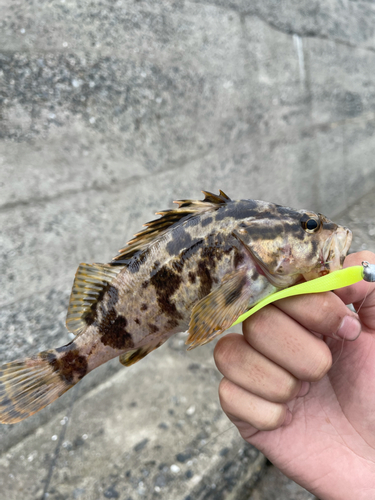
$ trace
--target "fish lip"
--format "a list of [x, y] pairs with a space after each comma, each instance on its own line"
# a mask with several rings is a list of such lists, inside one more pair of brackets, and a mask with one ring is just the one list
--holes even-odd
[[345, 245], [342, 251], [345, 257], [346, 256], [350, 248], [352, 241], [353, 235], [351, 230], [345, 227], [344, 228], [347, 234], [346, 237]]
[[325, 269], [333, 271], [342, 267], [343, 262], [346, 256], [351, 244], [352, 240], [352, 232], [347, 228], [342, 226], [327, 239], [323, 247], [322, 256], [323, 260], [322, 265]]

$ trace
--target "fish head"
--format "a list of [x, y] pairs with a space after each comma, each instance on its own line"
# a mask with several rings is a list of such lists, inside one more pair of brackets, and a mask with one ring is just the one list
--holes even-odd
[[348, 228], [334, 223], [322, 214], [318, 214], [320, 225], [316, 235], [320, 244], [318, 245], [317, 252], [315, 252], [315, 258], [319, 262], [308, 271], [303, 273], [304, 279], [308, 280], [316, 278], [337, 270], [341, 269], [345, 258], [352, 242], [352, 233]]
[[352, 234], [350, 230], [333, 222], [323, 215], [304, 210], [297, 210], [267, 203], [257, 216], [243, 220], [238, 230], [238, 234], [247, 248], [258, 270], [276, 287], [284, 288], [305, 280], [310, 280], [324, 275], [341, 268], [352, 241]]

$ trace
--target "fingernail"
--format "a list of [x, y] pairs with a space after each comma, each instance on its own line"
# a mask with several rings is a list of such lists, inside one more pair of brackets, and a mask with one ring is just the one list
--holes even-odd
[[345, 316], [338, 330], [335, 335], [337, 337], [341, 339], [350, 340], [354, 340], [360, 335], [361, 331], [361, 323], [355, 318], [351, 316]]
[[298, 392], [297, 397], [302, 397], [306, 395], [309, 392], [310, 388], [310, 383], [306, 381], [303, 381], [301, 385], [301, 387], [299, 393]]
[[292, 418], [292, 414], [288, 408], [286, 414], [285, 419], [283, 425], [284, 426], [289, 425], [291, 423], [293, 416]]

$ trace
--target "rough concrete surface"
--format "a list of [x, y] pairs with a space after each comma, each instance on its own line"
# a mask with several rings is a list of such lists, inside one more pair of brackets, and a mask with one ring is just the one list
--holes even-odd
[[[0, 0], [0, 363], [70, 342], [72, 335], [65, 330], [65, 315], [75, 270], [80, 262], [107, 262], [155, 211], [170, 207], [172, 199], [201, 197], [200, 190], [225, 191], [233, 198], [257, 198], [320, 211], [332, 217], [342, 214], [342, 220], [355, 230], [353, 248], [374, 248], [375, 106], [375, 7], [373, 2], [248, 0], [165, 1], [139, 0], [52, 0], [46, 1]], [[306, 493], [267, 469], [261, 484], [274, 484], [273, 491], [252, 488], [263, 472], [265, 460], [255, 449], [244, 444], [221, 412], [217, 397], [218, 373], [213, 365], [211, 345], [186, 354], [182, 334], [129, 370], [123, 369], [115, 359], [92, 373], [57, 402], [21, 424], [0, 427], [0, 483], [6, 499], [142, 498], [240, 500], [250, 497], [272, 499], [275, 491]]]
[[264, 474], [257, 484], [255, 489], [251, 493], [249, 497], [250, 500], [317, 500], [315, 496], [286, 477], [276, 468], [269, 464], [265, 469]]
[[[37, 419], [33, 431], [19, 441], [19, 436], [26, 433], [22, 426], [3, 426], [3, 449], [0, 458], [0, 481], [8, 499], [37, 498], [67, 499], [128, 498], [215, 499], [311, 500], [312, 495], [271, 468], [267, 468], [258, 486], [255, 481], [261, 476], [265, 461], [261, 454], [241, 440], [220, 409], [216, 393], [220, 375], [214, 367], [211, 344], [187, 353], [184, 346], [185, 334], [180, 334], [171, 339], [167, 344], [131, 368], [117, 371], [117, 359], [98, 369], [60, 399], [58, 408], [42, 410], [45, 416], [41, 422], [37, 414], [27, 422]], [[353, 250], [375, 249], [375, 197], [373, 192], [337, 219], [354, 230]]]
[[64, 396], [65, 408], [18, 445], [11, 448], [1, 458], [1, 484], [9, 499], [32, 498], [80, 498], [84, 499], [107, 498], [230, 498], [240, 498], [241, 488], [253, 486], [265, 460], [254, 448], [244, 444], [220, 410], [215, 391], [219, 377], [212, 360], [211, 352], [196, 351], [197, 355], [187, 355], [182, 338], [176, 336], [168, 345], [129, 370], [124, 369], [90, 392], [84, 383]]

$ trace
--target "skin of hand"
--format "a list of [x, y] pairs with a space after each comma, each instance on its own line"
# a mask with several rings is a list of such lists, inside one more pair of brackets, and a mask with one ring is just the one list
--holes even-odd
[[[217, 367], [224, 376], [219, 387], [220, 402], [229, 419], [236, 425], [242, 437], [261, 451], [286, 475], [323, 500], [375, 500], [375, 283], [361, 282], [333, 292], [287, 298], [265, 307], [243, 323], [243, 335], [229, 333], [217, 343], [214, 354]], [[348, 255], [343, 267], [359, 265], [365, 260], [375, 264], [375, 254], [367, 251]], [[350, 302], [359, 311], [358, 315], [348, 309]]]

